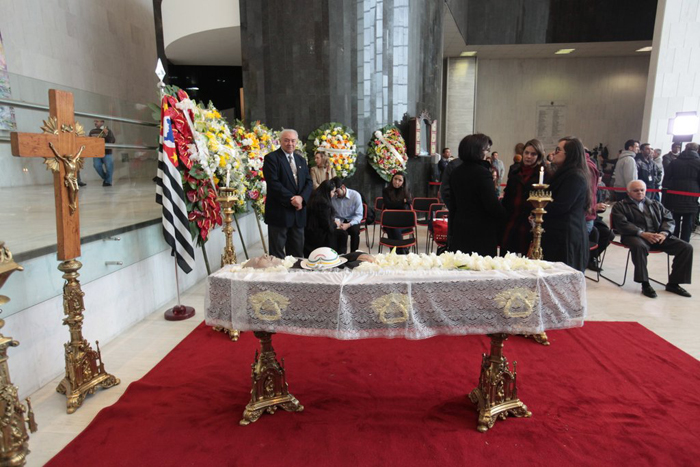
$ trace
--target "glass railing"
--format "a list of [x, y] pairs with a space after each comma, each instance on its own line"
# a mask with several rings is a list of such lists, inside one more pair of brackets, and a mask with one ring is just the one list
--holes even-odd
[[[106, 125], [115, 133], [116, 143], [107, 146], [113, 152], [114, 170], [112, 186], [103, 186], [91, 159], [86, 159], [80, 176], [85, 185], [79, 190], [79, 207], [82, 253], [81, 282], [86, 283], [158, 253], [167, 248], [160, 229], [161, 209], [155, 202], [155, 177], [157, 161], [158, 124], [147, 105], [71, 88], [10, 73], [11, 96], [0, 99], [0, 105], [13, 105], [18, 132], [40, 133], [43, 120], [48, 118], [48, 89], [59, 89], [73, 92], [77, 119], [88, 131], [94, 127], [93, 119], [104, 119]], [[24, 266], [24, 272], [15, 274], [3, 289], [3, 294], [11, 297], [13, 301], [3, 306], [3, 317], [60, 294], [62, 285], [61, 273], [56, 269], [56, 228], [53, 177], [41, 158], [12, 157], [8, 132], [0, 131], [0, 238], [12, 252], [16, 261]]]

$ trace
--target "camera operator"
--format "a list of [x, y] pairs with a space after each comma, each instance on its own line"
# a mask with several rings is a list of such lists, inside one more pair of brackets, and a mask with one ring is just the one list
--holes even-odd
[[[93, 158], [94, 167], [98, 174], [103, 180], [103, 186], [112, 186], [112, 179], [114, 168], [114, 164], [112, 154], [112, 149], [105, 149], [105, 156], [102, 158]], [[114, 144], [115, 140], [113, 132], [106, 126], [104, 120], [95, 119], [94, 122], [95, 126], [89, 133], [89, 137], [97, 137], [104, 138], [106, 143]]]

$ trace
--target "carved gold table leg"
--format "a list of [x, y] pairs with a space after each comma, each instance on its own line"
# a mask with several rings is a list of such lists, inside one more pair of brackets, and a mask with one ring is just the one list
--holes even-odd
[[516, 373], [516, 361], [511, 372], [507, 361], [503, 354], [503, 342], [509, 337], [505, 334], [492, 334], [490, 355], [483, 354], [479, 384], [470, 394], [469, 398], [478, 407], [479, 415], [477, 428], [479, 432], [484, 432], [493, 427], [498, 418], [505, 419], [509, 414], [518, 417], [530, 417], [531, 413], [523, 403], [517, 398]]
[[535, 340], [536, 342], [545, 346], [549, 346], [550, 344], [546, 332], [541, 332], [543, 333], [535, 334], [524, 334], [523, 337], [527, 338], [531, 338]]
[[65, 394], [67, 398], [67, 413], [71, 414], [81, 406], [86, 396], [95, 392], [99, 387], [108, 388], [118, 385], [121, 380], [110, 374], [106, 373], [98, 342], [96, 351], [91, 349], [90, 344], [83, 338], [82, 331], [83, 314], [84, 309], [83, 298], [84, 294], [77, 279], [81, 263], [76, 260], [69, 260], [61, 263], [57, 268], [63, 272], [63, 277], [66, 281], [63, 288], [63, 302], [64, 312], [67, 316], [62, 322], [69, 327], [71, 338], [70, 342], [64, 344], [66, 365], [65, 376], [56, 389], [59, 393]]
[[255, 360], [252, 366], [252, 382], [251, 399], [245, 409], [240, 425], [247, 425], [258, 420], [264, 411], [274, 414], [279, 407], [289, 412], [300, 412], [305, 409], [294, 396], [288, 392], [283, 359], [281, 366], [278, 362], [271, 341], [273, 333], [256, 331], [253, 334], [260, 340], [261, 346], [260, 354], [256, 351]]
[[214, 326], [213, 329], [215, 331], [224, 333], [228, 335], [231, 340], [235, 342], [239, 339], [240, 335], [240, 331], [238, 330], [233, 330], [225, 328], [221, 326]]
[[[546, 212], [545, 208], [548, 203], [553, 201], [551, 194], [547, 189], [550, 185], [537, 183], [533, 185], [533, 190], [531, 190], [528, 200], [534, 207], [533, 211], [534, 223], [532, 231], [533, 235], [533, 239], [528, 252], [528, 257], [532, 259], [543, 260], [543, 252], [541, 246], [542, 235], [545, 231], [542, 226], [543, 224], [543, 217]], [[538, 343], [546, 346], [550, 346], [546, 332], [538, 334], [526, 334], [522, 336], [533, 339]]]
[[[234, 189], [227, 187], [219, 187], [219, 195], [217, 199], [222, 207], [224, 225], [222, 229], [226, 241], [223, 253], [221, 257], [221, 267], [230, 264], [236, 264], [237, 259], [233, 242], [232, 236], [234, 229], [232, 225], [233, 215], [234, 211], [233, 206], [237, 203], [238, 199], [234, 193]], [[215, 326], [212, 330], [227, 334], [232, 341], [237, 341], [240, 336], [239, 330], [230, 330], [220, 326]]]

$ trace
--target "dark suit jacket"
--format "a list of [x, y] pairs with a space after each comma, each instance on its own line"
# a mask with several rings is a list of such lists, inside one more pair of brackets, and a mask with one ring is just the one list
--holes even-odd
[[[281, 148], [266, 155], [263, 166], [263, 172], [267, 186], [267, 194], [265, 208], [265, 224], [286, 228], [294, 227], [303, 229], [306, 224], [306, 204], [312, 191], [312, 182], [307, 164], [303, 157], [295, 153], [294, 157], [297, 167], [298, 185], [294, 180], [292, 170], [284, 152]], [[291, 198], [296, 195], [302, 196], [304, 203], [304, 208], [298, 211], [291, 205]]]
[[551, 179], [549, 188], [552, 194], [553, 202], [549, 203], [545, 208], [547, 212], [544, 216], [543, 226], [545, 230], [541, 242], [544, 259], [553, 262], [560, 261], [580, 271], [585, 271], [588, 262], [589, 250], [588, 235], [585, 222], [587, 194], [591, 190], [585, 177], [581, 174], [572, 169], [559, 169]]
[[636, 202], [628, 196], [625, 199], [615, 204], [611, 212], [611, 227], [622, 236], [637, 236], [642, 232], [647, 232], [656, 233], [667, 232], [669, 235], [673, 233], [675, 227], [675, 223], [671, 212], [663, 206], [660, 202], [646, 198], [644, 200], [644, 212], [642, 213], [638, 208]]

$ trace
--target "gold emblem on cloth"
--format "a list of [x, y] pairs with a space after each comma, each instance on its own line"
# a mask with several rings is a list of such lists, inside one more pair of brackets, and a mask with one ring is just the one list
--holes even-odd
[[372, 301], [371, 308], [378, 313], [380, 321], [385, 324], [396, 324], [406, 322], [409, 315], [409, 310], [411, 310], [411, 302], [410, 298], [407, 294], [391, 293], [383, 296]]
[[256, 317], [261, 320], [268, 321], [277, 321], [281, 319], [283, 311], [288, 307], [290, 300], [286, 297], [278, 293], [270, 291], [265, 291], [253, 295], [249, 298], [249, 302], [254, 311]]
[[499, 293], [494, 299], [499, 306], [503, 308], [504, 315], [513, 318], [525, 318], [532, 314], [534, 306], [538, 299], [538, 292], [521, 287], [517, 287]]

